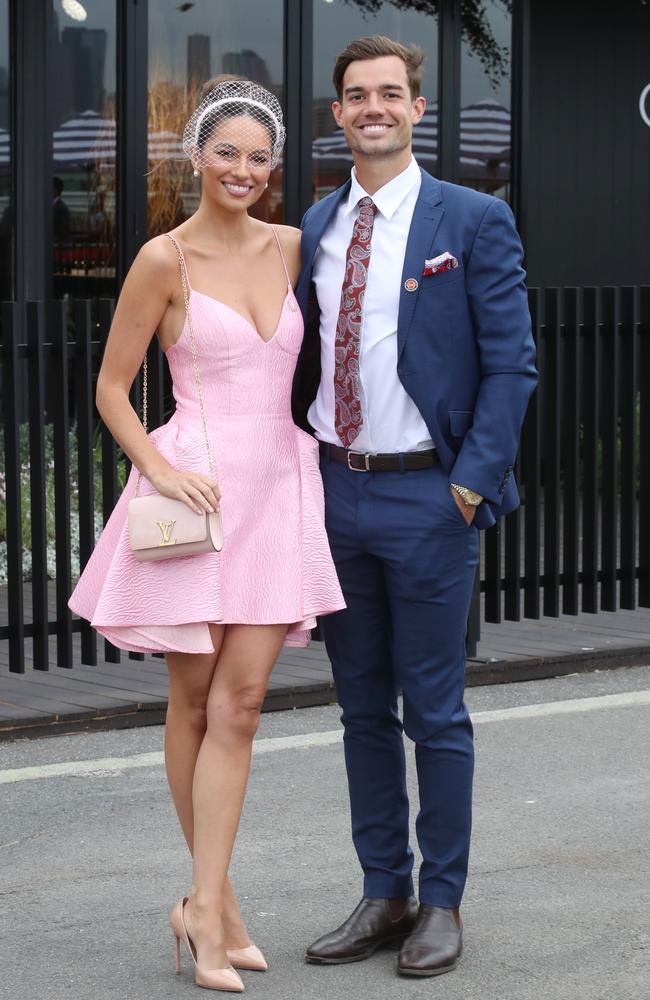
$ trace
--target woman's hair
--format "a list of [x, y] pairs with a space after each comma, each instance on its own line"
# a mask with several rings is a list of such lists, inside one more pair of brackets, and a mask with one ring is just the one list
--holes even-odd
[[410, 91], [412, 99], [417, 98], [420, 94], [423, 72], [424, 52], [421, 47], [415, 44], [407, 47], [385, 36], [377, 35], [360, 38], [348, 44], [336, 59], [333, 75], [333, 81], [339, 101], [343, 98], [343, 79], [348, 66], [355, 61], [371, 60], [386, 56], [396, 56], [404, 62]]
[[198, 97], [198, 104], [202, 103], [220, 84], [236, 80], [248, 83], [253, 83], [250, 79], [242, 75], [234, 74], [218, 74], [205, 82], [201, 88]]

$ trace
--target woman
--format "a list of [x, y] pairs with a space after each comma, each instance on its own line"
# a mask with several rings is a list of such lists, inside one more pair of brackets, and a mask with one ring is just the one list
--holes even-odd
[[[232, 966], [264, 969], [267, 963], [246, 932], [227, 873], [245, 793], [253, 740], [271, 669], [283, 644], [306, 645], [316, 616], [344, 607], [325, 534], [316, 442], [293, 424], [290, 407], [291, 384], [304, 330], [292, 287], [299, 270], [299, 230], [283, 226], [277, 228], [250, 217], [247, 210], [262, 196], [285, 139], [280, 107], [272, 94], [246, 80], [229, 80], [212, 89], [193, 114], [184, 132], [184, 148], [202, 182], [198, 211], [174, 231], [151, 240], [142, 248], [126, 279], [116, 309], [97, 385], [97, 405], [101, 416], [133, 464], [131, 476], [69, 602], [71, 607], [113, 643], [127, 650], [165, 652], [170, 674], [165, 743], [166, 768], [172, 795], [193, 860], [191, 891], [171, 912], [176, 943], [184, 937], [194, 961], [198, 985], [241, 993], [244, 985]], [[222, 551], [157, 562], [137, 562], [129, 547], [125, 513], [136, 488], [137, 470], [142, 473], [141, 494], [156, 493], [179, 500], [198, 513], [220, 509], [225, 540]], [[129, 390], [155, 330], [169, 363], [177, 408], [169, 422], [148, 436], [128, 400]], [[182, 277], [183, 267], [215, 477], [211, 476], [194, 372]]]

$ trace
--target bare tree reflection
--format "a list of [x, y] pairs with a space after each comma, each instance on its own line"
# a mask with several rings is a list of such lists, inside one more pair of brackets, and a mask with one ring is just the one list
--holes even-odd
[[[488, 11], [489, 3], [484, 0], [461, 0], [462, 35], [472, 51], [480, 61], [492, 86], [496, 87], [509, 71], [508, 49], [499, 45], [495, 38], [490, 24]], [[438, 15], [441, 0], [387, 0], [392, 6], [401, 11], [413, 11], [434, 17]], [[347, 6], [356, 7], [369, 14], [377, 14], [384, 6], [386, 0], [342, 0]], [[498, 0], [504, 11], [508, 13], [512, 13], [512, 0]]]

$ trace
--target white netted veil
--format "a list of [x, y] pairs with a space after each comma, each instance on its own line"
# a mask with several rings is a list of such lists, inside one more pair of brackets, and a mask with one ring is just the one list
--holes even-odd
[[275, 167], [280, 159], [286, 136], [281, 107], [276, 97], [262, 86], [246, 80], [228, 80], [220, 83], [203, 98], [184, 127], [182, 146], [185, 154], [198, 169], [243, 151], [253, 167]]

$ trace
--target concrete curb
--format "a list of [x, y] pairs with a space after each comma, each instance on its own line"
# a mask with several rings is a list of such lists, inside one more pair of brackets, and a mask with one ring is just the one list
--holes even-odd
[[[580, 652], [549, 657], [534, 657], [515, 660], [475, 659], [468, 660], [466, 679], [467, 687], [541, 680], [575, 673], [650, 665], [650, 646], [641, 646]], [[0, 724], [0, 741], [67, 734], [76, 732], [119, 729], [164, 724], [167, 701], [136, 703], [116, 708], [24, 719], [16, 718]], [[269, 712], [325, 705], [336, 701], [334, 683], [330, 682], [281, 687], [268, 691], [262, 711]]]

